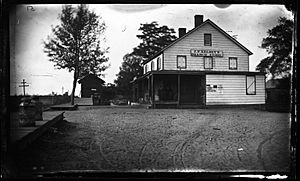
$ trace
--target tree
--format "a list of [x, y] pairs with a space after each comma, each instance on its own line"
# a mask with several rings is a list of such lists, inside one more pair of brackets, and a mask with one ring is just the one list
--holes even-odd
[[268, 36], [265, 38], [263, 38], [261, 48], [265, 49], [271, 55], [261, 60], [261, 62], [257, 65], [256, 70], [270, 74], [272, 78], [279, 77], [290, 77], [291, 64], [292, 58], [291, 59], [292, 47], [293, 21], [288, 19], [284, 17], [280, 17], [278, 20], [279, 24], [272, 28], [268, 30]]
[[142, 31], [142, 35], [137, 35], [138, 38], [142, 40], [142, 42], [138, 46], [134, 48], [132, 53], [131, 54], [140, 56], [144, 59], [148, 59], [149, 58], [162, 49], [171, 43], [176, 39], [176, 36], [175, 36], [171, 34], [175, 33], [174, 29], [171, 28], [171, 29], [166, 26], [163, 26], [159, 27], [157, 23], [155, 21], [151, 23], [141, 24], [139, 30]]
[[50, 61], [54, 62], [57, 69], [67, 69], [71, 72], [73, 72], [73, 86], [71, 96], [71, 104], [74, 105], [74, 95], [78, 78], [89, 73], [93, 73], [99, 76], [108, 66], [103, 64], [109, 60], [104, 54], [109, 50], [101, 48], [100, 44], [103, 39], [101, 37], [106, 28], [105, 24], [102, 20], [100, 23], [101, 17], [90, 11], [86, 5], [80, 5], [76, 8], [74, 8], [70, 5], [65, 5], [62, 10], [62, 13], [58, 16], [62, 24], [52, 27], [52, 36], [48, 36], [46, 41], [44, 41], [44, 51], [48, 56]]
[[138, 38], [142, 40], [142, 41], [138, 46], [134, 48], [132, 53], [126, 54], [123, 58], [123, 62], [121, 68], [120, 66], [120, 71], [117, 75], [117, 80], [116, 78], [115, 83], [119, 92], [128, 97], [131, 91], [130, 86], [130, 81], [132, 81], [134, 77], [142, 76], [143, 70], [142, 66], [142, 62], [150, 58], [162, 49], [171, 43], [177, 38], [173, 35], [171, 35], [175, 33], [174, 29], [170, 28], [166, 26], [160, 26], [155, 22], [142, 24], [139, 29], [142, 33], [141, 35], [137, 35]]
[[123, 95], [128, 98], [130, 95], [131, 90], [130, 89], [130, 81], [132, 81], [134, 77], [142, 76], [143, 70], [141, 67], [142, 57], [140, 56], [128, 54], [127, 54], [123, 57], [123, 61], [122, 64], [120, 68], [120, 72], [117, 74], [117, 78], [115, 81], [116, 86], [117, 84], [117, 89], [119, 94]]

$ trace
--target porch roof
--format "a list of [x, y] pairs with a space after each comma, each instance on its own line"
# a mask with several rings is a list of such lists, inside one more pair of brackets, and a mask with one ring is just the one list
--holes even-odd
[[133, 83], [140, 80], [145, 78], [151, 75], [162, 75], [166, 74], [171, 75], [179, 75], [177, 74], [184, 75], [204, 75], [209, 74], [234, 75], [264, 75], [266, 74], [262, 72], [258, 72], [240, 71], [199, 71], [181, 70], [162, 70], [158, 71], [150, 71], [140, 77], [136, 79], [131, 81], [130, 83]]

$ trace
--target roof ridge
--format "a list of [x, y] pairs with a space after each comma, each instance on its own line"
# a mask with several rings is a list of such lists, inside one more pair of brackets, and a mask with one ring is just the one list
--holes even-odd
[[148, 62], [156, 57], [162, 53], [162, 52], [170, 47], [176, 43], [192, 33], [204, 25], [204, 24], [209, 23], [215, 28], [218, 30], [236, 44], [250, 55], [254, 54], [253, 53], [240, 43], [235, 39], [232, 37], [221, 28], [217, 25], [211, 20], [210, 19], [206, 19], [204, 22], [199, 25], [200, 26], [195, 27], [189, 31], [181, 37], [179, 37], [176, 39], [171, 43], [165, 47], [163, 48], [158, 52], [146, 60], [147, 61], [142, 62], [143, 64], [148, 63]]

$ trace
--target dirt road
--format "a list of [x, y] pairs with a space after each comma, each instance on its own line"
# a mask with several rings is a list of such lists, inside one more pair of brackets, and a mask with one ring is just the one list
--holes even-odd
[[130, 108], [108, 108], [100, 107], [81, 107], [76, 111], [69, 111], [65, 113], [65, 121], [42, 137], [23, 153], [20, 157], [20, 171], [28, 173], [34, 171], [81, 170], [125, 171], [132, 170], [161, 170], [165, 171], [186, 169], [193, 170], [208, 170], [230, 171], [235, 170], [258, 171], [289, 171], [289, 114], [269, 112], [259, 110], [226, 108], [226, 109], [158, 109]]

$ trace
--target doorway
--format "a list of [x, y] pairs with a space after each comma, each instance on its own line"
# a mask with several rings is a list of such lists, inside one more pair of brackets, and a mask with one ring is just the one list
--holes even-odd
[[187, 104], [204, 105], [205, 99], [204, 101], [205, 95], [205, 77], [200, 75], [180, 75], [180, 104]]

